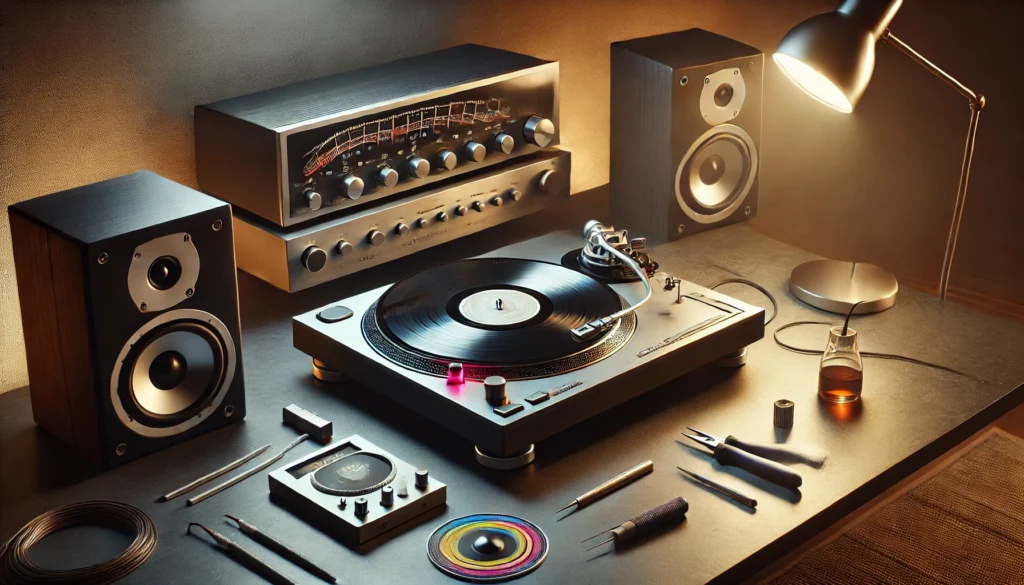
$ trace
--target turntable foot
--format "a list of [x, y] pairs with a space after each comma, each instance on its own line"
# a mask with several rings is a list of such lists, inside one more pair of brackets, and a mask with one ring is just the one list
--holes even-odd
[[535, 446], [531, 444], [528, 448], [518, 453], [505, 457], [497, 456], [486, 453], [476, 446], [474, 448], [476, 460], [482, 465], [489, 468], [506, 471], [516, 469], [528, 465], [534, 461], [535, 457]]
[[747, 358], [747, 347], [744, 347], [733, 353], [728, 354], [720, 358], [714, 362], [715, 367], [724, 368], [737, 368], [745, 365]]
[[348, 376], [332, 368], [316, 358], [312, 360], [313, 364], [312, 371], [314, 378], [322, 382], [329, 383], [342, 383], [348, 380]]

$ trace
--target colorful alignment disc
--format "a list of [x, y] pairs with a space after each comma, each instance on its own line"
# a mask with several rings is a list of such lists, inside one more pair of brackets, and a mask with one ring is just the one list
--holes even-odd
[[517, 578], [534, 570], [545, 560], [549, 549], [547, 537], [535, 524], [517, 517], [504, 515], [478, 514], [451, 520], [437, 529], [431, 536], [427, 544], [428, 557], [440, 571], [457, 578], [474, 582], [494, 582]]

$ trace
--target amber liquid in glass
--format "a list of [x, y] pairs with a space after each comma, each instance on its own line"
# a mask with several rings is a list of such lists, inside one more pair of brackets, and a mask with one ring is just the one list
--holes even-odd
[[863, 375], [862, 371], [843, 365], [833, 365], [820, 368], [818, 393], [821, 398], [832, 402], [841, 403], [852, 402], [860, 399], [862, 390]]

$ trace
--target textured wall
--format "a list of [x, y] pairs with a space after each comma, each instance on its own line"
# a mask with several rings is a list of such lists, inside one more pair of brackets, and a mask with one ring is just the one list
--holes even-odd
[[[830, 0], [666, 0], [476, 1], [436, 0], [431, 2], [298, 0], [209, 1], [205, 0], [31, 2], [5, 0], [0, 6], [0, 201], [4, 204], [146, 168], [193, 187], [192, 105], [466, 42], [479, 42], [561, 61], [563, 146], [574, 152], [573, 192], [601, 185], [608, 179], [609, 42], [698, 26], [733, 37], [770, 52], [786, 30], [801, 19], [836, 5]], [[875, 82], [853, 116], [832, 115], [801, 95], [769, 64], [766, 81], [761, 217], [756, 221], [761, 230], [816, 252], [881, 263], [914, 280], [936, 283], [968, 112], [960, 99], [892, 50], [880, 46]], [[1015, 3], [985, 0], [965, 14], [964, 2], [908, 0], [893, 25], [907, 41], [993, 97], [980, 126], [977, 167], [953, 282], [998, 298], [1022, 302], [1024, 253], [1013, 220], [1024, 212], [1024, 200], [1015, 193], [1021, 115], [1015, 105], [1018, 43], [1010, 40], [1021, 21]], [[0, 392], [27, 383], [6, 212], [0, 218]], [[949, 42], [959, 25], [970, 32], [963, 41]]]

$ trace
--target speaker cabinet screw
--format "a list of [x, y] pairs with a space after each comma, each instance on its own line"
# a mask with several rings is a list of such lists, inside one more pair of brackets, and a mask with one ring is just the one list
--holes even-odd
[[711, 83], [710, 82], [710, 77], [705, 77], [704, 83], [707, 84]]
[[98, 255], [97, 262], [102, 265], [107, 263], [109, 259], [109, 255], [105, 252]]
[[234, 414], [235, 408], [234, 410], [234, 406], [229, 404], [224, 407], [223, 412], [226, 417], [230, 417]]
[[194, 290], [190, 288], [188, 289], [187, 289], [185, 293], [187, 297], [191, 297], [194, 293]]
[[144, 302], [140, 304], [140, 310], [144, 312], [145, 311], [147, 310], [147, 303]]
[[126, 453], [127, 449], [127, 445], [125, 443], [121, 443], [116, 447], [115, 452], [117, 456], [122, 456]]
[[677, 227], [677, 232], [681, 234], [683, 233], [685, 229], [685, 225], [681, 224], [680, 223]]
[[221, 230], [223, 226], [223, 222], [222, 220], [218, 218], [213, 222], [212, 227], [213, 231], [219, 231]]
[[142, 254], [138, 252], [137, 251], [134, 255], [134, 259], [136, 259], [137, 260], [142, 258]]
[[190, 235], [186, 233], [183, 238], [183, 239], [185, 242], [189, 242], [191, 238], [190, 239]]
[[684, 75], [679, 79], [679, 83], [681, 86], [685, 86], [688, 82], [688, 77]]
[[745, 215], [750, 215], [751, 211], [751, 210], [750, 206], [745, 206], [744, 211]]

